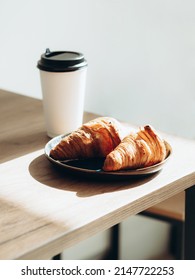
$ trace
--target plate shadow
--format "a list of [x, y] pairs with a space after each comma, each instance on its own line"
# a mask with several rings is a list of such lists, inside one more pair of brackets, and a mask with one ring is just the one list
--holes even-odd
[[151, 180], [157, 176], [159, 172], [145, 176], [137, 177], [138, 176], [120, 177], [122, 176], [111, 178], [94, 176], [86, 176], [82, 174], [75, 172], [71, 172], [53, 164], [48, 160], [44, 154], [39, 156], [32, 161], [29, 166], [29, 171], [32, 177], [39, 182], [46, 186], [54, 188], [61, 190], [72, 192], [76, 192], [77, 196], [82, 197], [87, 197], [96, 195], [104, 193], [120, 191], [131, 188], [138, 187], [146, 183]]

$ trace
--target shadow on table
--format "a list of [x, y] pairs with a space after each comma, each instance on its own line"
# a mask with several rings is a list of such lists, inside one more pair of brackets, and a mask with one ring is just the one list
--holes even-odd
[[50, 187], [56, 188], [60, 190], [64, 190], [72, 192], [76, 192], [78, 196], [83, 197], [93, 196], [98, 194], [119, 191], [136, 187], [138, 187], [148, 182], [157, 176], [159, 172], [145, 176], [131, 176], [125, 177], [117, 176], [109, 178], [109, 177], [88, 176], [84, 176], [76, 172], [70, 172], [66, 170], [54, 165], [48, 161], [45, 155], [41, 155], [32, 161], [29, 166], [29, 171], [32, 177], [41, 183]]
[[1, 149], [0, 158], [0, 164], [5, 162], [35, 151], [43, 148], [46, 143], [48, 142], [49, 138], [46, 134], [44, 120], [42, 104], [41, 100], [7, 91], [0, 89], [1, 105], [1, 111], [0, 126], [1, 130], [0, 145]]

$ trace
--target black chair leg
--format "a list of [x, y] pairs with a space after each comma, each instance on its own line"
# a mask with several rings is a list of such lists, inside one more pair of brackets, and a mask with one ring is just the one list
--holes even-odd
[[118, 224], [114, 225], [111, 229], [111, 249], [109, 254], [108, 259], [113, 260], [118, 260], [119, 258], [119, 230], [120, 224]]
[[53, 260], [61, 260], [61, 254], [57, 254], [59, 255], [55, 255], [52, 259]]
[[179, 221], [172, 224], [171, 232], [170, 243], [170, 250], [171, 254], [175, 257], [176, 260], [182, 260], [183, 258], [183, 254], [184, 254], [183, 250], [184, 240], [184, 223], [181, 221]]

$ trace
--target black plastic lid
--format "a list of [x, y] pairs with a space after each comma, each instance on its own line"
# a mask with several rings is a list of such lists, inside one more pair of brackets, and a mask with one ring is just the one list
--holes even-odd
[[52, 52], [48, 49], [47, 48], [45, 53], [41, 55], [41, 59], [38, 61], [37, 66], [40, 70], [42, 70], [50, 72], [65, 72], [74, 71], [87, 66], [87, 62], [84, 58], [83, 54], [81, 53], [69, 51], [60, 51]]

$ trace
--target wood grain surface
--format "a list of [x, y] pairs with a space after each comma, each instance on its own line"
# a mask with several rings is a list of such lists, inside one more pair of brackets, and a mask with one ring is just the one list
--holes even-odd
[[[48, 259], [65, 249], [81, 241], [122, 221], [131, 215], [134, 215], [181, 192], [195, 183], [195, 142], [193, 141], [172, 136], [164, 135], [172, 147], [174, 153], [160, 172], [146, 177], [136, 178], [131, 177], [118, 180], [99, 180], [91, 178], [80, 177], [76, 174], [71, 175], [51, 164], [44, 155], [44, 146], [49, 139], [45, 132], [41, 101], [31, 98], [3, 91], [0, 91], [0, 109], [1, 113], [0, 124], [1, 133], [0, 138], [1, 159], [0, 173], [0, 259]], [[85, 120], [93, 118], [94, 114], [86, 114]]]

